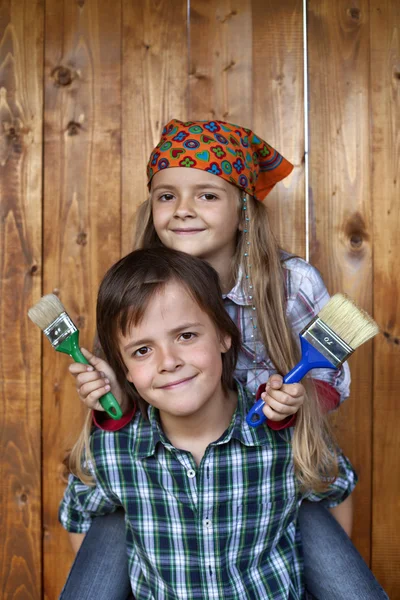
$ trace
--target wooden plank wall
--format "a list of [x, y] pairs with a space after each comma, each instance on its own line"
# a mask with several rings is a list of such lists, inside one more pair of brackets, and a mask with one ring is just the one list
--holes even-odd
[[[369, 313], [372, 309], [372, 236], [370, 179], [369, 74], [369, 29], [368, 0], [357, 3], [357, 8], [344, 1], [310, 0], [308, 9], [310, 132], [310, 260], [322, 273], [331, 293], [344, 291]], [[338, 435], [344, 450], [356, 466], [360, 480], [355, 492], [357, 509], [355, 514], [354, 539], [366, 561], [370, 560], [371, 510], [372, 397], [372, 342], [360, 347], [350, 361], [353, 380], [351, 401], [344, 404], [337, 419]], [[357, 430], [363, 434], [354, 435]]]
[[[376, 317], [384, 333], [356, 353], [351, 362], [353, 376], [352, 395], [334, 419], [340, 441], [361, 477], [356, 493], [355, 543], [393, 600], [400, 597], [398, 559], [399, 537], [398, 394], [400, 379], [398, 231], [400, 224], [399, 186], [400, 130], [400, 10], [397, 0], [307, 0], [310, 166], [310, 199], [306, 201], [303, 66], [303, 4], [301, 0], [189, 0], [120, 0], [34, 1], [1, 0], [0, 7], [0, 233], [0, 300], [2, 329], [1, 390], [3, 405], [0, 488], [2, 547], [0, 551], [0, 598], [56, 600], [73, 559], [67, 537], [57, 521], [58, 504], [63, 491], [62, 458], [78, 432], [83, 414], [68, 372], [68, 358], [54, 352], [35, 327], [24, 318], [27, 310], [42, 294], [56, 291], [81, 330], [81, 342], [90, 346], [94, 331], [94, 310], [97, 284], [110, 264], [131, 249], [135, 209], [146, 196], [145, 163], [167, 119], [223, 119], [251, 127], [295, 163], [294, 173], [267, 198], [271, 219], [282, 246], [304, 257], [308, 250], [311, 262], [319, 268], [331, 293], [344, 289]], [[306, 238], [306, 217], [310, 224], [310, 237]]]
[[40, 351], [41, 333], [30, 326], [26, 318], [27, 308], [40, 299], [43, 250], [42, 245], [42, 157], [43, 47], [44, 9], [42, 0], [35, 0], [23, 4], [17, 0], [6, 0], [0, 4], [0, 270], [0, 385], [2, 416], [0, 423], [0, 528], [1, 534], [0, 555], [0, 597], [6, 599], [13, 598], [36, 599], [41, 597], [42, 589], [41, 499], [41, 374]]

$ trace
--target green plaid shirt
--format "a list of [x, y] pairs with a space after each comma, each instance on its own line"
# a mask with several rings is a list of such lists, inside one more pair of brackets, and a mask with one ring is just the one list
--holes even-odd
[[[96, 429], [92, 436], [96, 487], [87, 487], [72, 475], [60, 507], [60, 521], [69, 532], [87, 532], [93, 516], [111, 512], [122, 506], [126, 515], [126, 533], [132, 591], [137, 600], [188, 600], [299, 599], [303, 597], [302, 564], [299, 540], [296, 536], [296, 519], [302, 497], [296, 487], [290, 441], [293, 429], [276, 432], [266, 427], [252, 428], [247, 425], [245, 416], [253, 400], [239, 388], [237, 409], [229, 427], [219, 439], [208, 446], [199, 468], [189, 452], [177, 449], [168, 442], [160, 427], [157, 410], [149, 407], [149, 423], [139, 415], [124, 428], [114, 433]], [[314, 501], [324, 500], [327, 506], [333, 506], [343, 501], [352, 491], [357, 477], [345, 456], [339, 455], [340, 475], [326, 494], [308, 494], [308, 499]]]

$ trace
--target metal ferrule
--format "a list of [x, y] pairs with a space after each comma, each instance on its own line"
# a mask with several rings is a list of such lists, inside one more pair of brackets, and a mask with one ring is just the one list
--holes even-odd
[[309, 342], [326, 358], [337, 368], [353, 353], [354, 349], [352, 348], [345, 342], [329, 327], [320, 318], [316, 317], [300, 334], [302, 336]]
[[59, 316], [50, 326], [43, 331], [46, 336], [55, 349], [66, 339], [77, 330], [77, 328], [69, 317], [67, 313], [63, 311]]

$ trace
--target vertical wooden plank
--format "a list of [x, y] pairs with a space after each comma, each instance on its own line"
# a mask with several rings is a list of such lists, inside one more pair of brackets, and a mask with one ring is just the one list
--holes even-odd
[[190, 119], [197, 120], [216, 119], [223, 120], [251, 128], [252, 124], [252, 33], [251, 0], [222, 0], [218, 2], [211, 0], [190, 0], [190, 87]]
[[132, 248], [135, 213], [138, 205], [147, 198], [146, 173], [146, 166], [150, 154], [159, 139], [163, 125], [172, 118], [187, 120], [188, 52], [187, 25], [187, 0], [175, 0], [171, 2], [160, 2], [156, 0], [145, 0], [141, 2], [123, 1], [123, 34], [122, 133], [122, 253], [126, 255]]
[[[331, 293], [339, 291], [347, 292], [359, 305], [368, 311], [372, 309], [371, 219], [369, 105], [369, 0], [351, 1], [310, 0], [308, 4], [308, 33], [310, 101], [310, 180], [311, 261], [320, 269]], [[351, 398], [340, 408], [337, 420], [339, 429], [338, 436], [342, 448], [352, 461], [359, 475], [359, 483], [355, 492], [355, 518], [353, 539], [365, 559], [370, 560], [371, 512], [371, 458], [372, 346], [371, 342], [358, 349], [350, 362], [352, 373]]]
[[302, 29], [302, 4], [300, 0], [286, 0], [279, 4], [257, 0], [249, 0], [243, 3], [231, 0], [216, 3], [192, 0], [190, 19], [190, 118], [203, 119], [213, 118], [225, 120], [249, 127], [279, 150], [295, 164], [294, 174], [274, 189], [267, 199], [273, 228], [282, 246], [304, 256], [305, 231], [304, 216], [304, 195], [303, 72]]
[[303, 66], [303, 12], [301, 0], [284, 0], [278, 3], [268, 0], [253, 0], [253, 123], [255, 132], [265, 139], [295, 165], [291, 175], [272, 190], [266, 201], [269, 210], [272, 226], [281, 246], [287, 250], [304, 257], [305, 253], [304, 148], [304, 105]]
[[0, 479], [1, 531], [0, 560], [0, 597], [5, 600], [20, 598], [40, 600], [41, 596], [41, 479], [40, 368], [40, 332], [27, 318], [27, 309], [41, 297], [41, 205], [42, 183], [42, 95], [43, 35], [43, 2], [39, 0], [23, 3], [13, 0], [4, 0], [0, 7], [0, 289], [1, 346], [0, 351], [0, 382], [2, 414], [0, 429], [1, 443]]
[[399, 556], [400, 540], [400, 515], [399, 508], [400, 486], [400, 436], [398, 424], [400, 415], [399, 393], [400, 387], [400, 318], [399, 305], [400, 289], [399, 266], [400, 244], [400, 208], [399, 197], [400, 175], [400, 7], [399, 2], [371, 0], [371, 85], [373, 138], [372, 157], [373, 164], [372, 177], [374, 252], [374, 314], [384, 333], [376, 339], [374, 347], [373, 478], [372, 569], [391, 598], [398, 598], [400, 586]]
[[[48, 0], [46, 6], [45, 135], [44, 262], [44, 293], [57, 292], [70, 315], [81, 331], [81, 343], [91, 347], [95, 326], [95, 303], [99, 281], [110, 264], [119, 258], [121, 232], [120, 211], [121, 29], [121, 3], [99, 0], [75, 2]], [[57, 510], [65, 485], [61, 478], [61, 462], [65, 449], [70, 447], [80, 430], [84, 411], [75, 391], [73, 380], [67, 370], [70, 359], [55, 352], [46, 340], [44, 344], [43, 429], [44, 474], [43, 479], [43, 515], [45, 528], [44, 553], [44, 581], [46, 598], [52, 600], [58, 597], [72, 559], [67, 534], [58, 523]]]

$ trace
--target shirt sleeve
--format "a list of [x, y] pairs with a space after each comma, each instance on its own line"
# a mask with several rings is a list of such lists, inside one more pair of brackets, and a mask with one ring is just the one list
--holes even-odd
[[338, 455], [337, 455], [339, 471], [338, 476], [334, 482], [329, 487], [327, 491], [323, 492], [312, 492], [305, 496], [305, 499], [314, 502], [322, 501], [324, 505], [330, 508], [334, 507], [342, 503], [353, 491], [357, 483], [358, 479], [356, 472], [348, 459], [344, 456], [342, 452], [338, 450]]
[[[316, 268], [299, 258], [293, 258], [286, 262], [286, 280], [288, 303], [288, 316], [295, 334], [298, 335], [321, 310], [324, 305], [329, 301], [330, 297], [322, 278]], [[347, 361], [338, 369], [316, 369], [311, 372], [312, 377], [328, 384], [337, 391], [341, 403], [350, 395], [350, 371]]]
[[66, 530], [72, 533], [85, 533], [89, 530], [93, 517], [111, 513], [117, 509], [118, 505], [106, 496], [98, 485], [93, 486], [89, 486], [83, 483], [75, 476], [69, 474], [68, 484], [59, 508], [59, 521]]
[[109, 417], [106, 412], [98, 411], [92, 411], [93, 418], [93, 422], [97, 428], [106, 431], [117, 431], [121, 429], [131, 422], [135, 415], [136, 411], [136, 405], [131, 410], [120, 419], [116, 420]]

